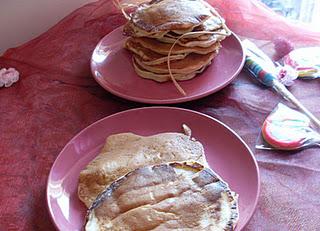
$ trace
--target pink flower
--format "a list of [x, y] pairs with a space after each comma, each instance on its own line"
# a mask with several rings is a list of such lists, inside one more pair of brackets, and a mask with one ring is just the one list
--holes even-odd
[[277, 67], [277, 71], [278, 75], [277, 76], [280, 82], [281, 82], [286, 86], [290, 86], [294, 84], [294, 80], [297, 79], [298, 75], [297, 71], [293, 68], [290, 66], [286, 65], [284, 66], [279, 66]]
[[19, 80], [19, 73], [16, 69], [12, 68], [7, 68], [9, 69], [3, 68], [1, 69], [0, 70], [0, 87], [10, 87], [11, 85]]

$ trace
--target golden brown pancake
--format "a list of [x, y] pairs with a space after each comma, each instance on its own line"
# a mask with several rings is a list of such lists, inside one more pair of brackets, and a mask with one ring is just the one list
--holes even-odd
[[107, 185], [121, 176], [135, 169], [146, 165], [157, 164], [173, 161], [195, 160], [206, 165], [206, 162], [203, 148], [200, 142], [192, 140], [191, 137], [181, 133], [163, 133], [151, 136], [141, 136], [130, 133], [122, 133], [109, 136], [104, 147], [99, 155], [87, 165], [85, 169], [81, 171], [79, 179], [78, 194], [81, 201], [83, 201], [88, 208], [100, 192], [101, 193]]
[[[189, 74], [194, 72], [200, 69], [204, 66], [205, 66], [212, 61], [211, 60], [217, 55], [217, 52], [212, 52], [205, 55], [203, 55], [192, 53], [186, 56], [184, 59], [171, 61], [170, 63], [171, 71], [172, 73], [185, 74]], [[159, 64], [155, 65], [146, 65], [140, 57], [136, 55], [133, 55], [135, 62], [144, 69], [151, 72], [161, 74], [168, 74], [169, 72], [168, 67], [166, 62], [164, 63]]]
[[[141, 77], [146, 79], [150, 79], [159, 82], [163, 82], [170, 81], [171, 79], [169, 74], [159, 74], [148, 71], [144, 69], [135, 62], [133, 60], [133, 65], [137, 74]], [[205, 66], [200, 69], [192, 73], [188, 74], [172, 74], [173, 78], [174, 78], [179, 81], [182, 81], [191, 79], [194, 77], [198, 74], [203, 72], [207, 66]], [[209, 62], [208, 66], [210, 64]]]
[[[133, 65], [136, 72], [141, 77], [154, 80], [158, 82], [164, 82], [171, 79], [179, 91], [183, 94], [185, 93], [175, 80], [187, 80], [193, 78], [197, 73], [201, 73], [211, 62], [214, 57], [213, 53], [221, 48], [220, 42], [232, 33], [225, 24], [225, 21], [212, 6], [203, 0], [151, 0], [151, 2], [139, 5], [134, 12], [130, 15], [130, 19], [124, 27], [124, 34], [130, 37], [124, 46], [134, 54]], [[168, 53], [170, 53], [171, 68], [173, 72], [169, 73], [167, 65]]]
[[[149, 49], [145, 48], [138, 43], [136, 43], [130, 38], [128, 38], [125, 43], [125, 48], [129, 50], [140, 57], [146, 65], [154, 65], [162, 63], [167, 62], [167, 56], [156, 53]], [[179, 60], [185, 58], [187, 54], [176, 54], [170, 56], [170, 60]]]
[[[132, 39], [135, 43], [139, 43], [142, 46], [157, 53], [165, 55], [168, 55], [170, 49], [172, 45], [172, 44], [167, 43], [163, 43], [154, 39], [146, 38], [132, 38]], [[191, 53], [191, 52], [199, 54], [207, 54], [212, 52], [220, 48], [221, 44], [218, 42], [208, 47], [185, 47], [177, 44], [174, 47], [171, 54], [180, 54]]]
[[124, 230], [128, 231], [141, 230], [182, 230], [187, 231], [196, 230], [200, 231], [209, 230], [220, 231], [233, 230], [238, 220], [238, 197], [220, 177], [210, 169], [205, 167], [198, 163], [194, 162], [184, 163], [168, 163], [143, 167], [136, 169], [115, 181], [98, 196], [88, 211], [86, 227], [86, 231], [115, 231]]
[[193, 1], [195, 0], [154, 0], [148, 3], [141, 4], [131, 16], [131, 22], [137, 27], [145, 31], [152, 32], [164, 31], [173, 30], [188, 30], [202, 24], [206, 20], [212, 16], [212, 8], [206, 4], [201, 0]]
[[[186, 47], [209, 47], [215, 44], [216, 43], [221, 41], [226, 38], [227, 35], [213, 34], [212, 34], [208, 36], [207, 39], [200, 40], [197, 38], [181, 38], [181, 39], [177, 41], [177, 44]], [[157, 38], [157, 40], [164, 43], [168, 43], [172, 44], [175, 42], [176, 42], [177, 38], [172, 38], [165, 36], [161, 38]], [[223, 32], [221, 29], [221, 33], [223, 33]]]
[[[186, 40], [190, 38], [195, 38], [199, 40], [199, 41], [204, 40], [205, 40], [209, 39], [211, 35], [209, 34], [189, 34], [185, 35], [182, 39], [181, 37], [182, 42], [184, 40]], [[164, 37], [169, 38], [176, 39], [180, 37], [182, 35], [178, 34], [177, 34], [171, 31], [170, 31], [163, 36], [158, 38], [160, 38]]]
[[[193, 28], [192, 28], [185, 30], [176, 30], [170, 31], [170, 30], [155, 32], [151, 32], [145, 31], [137, 27], [131, 22], [126, 23], [123, 30], [125, 35], [129, 36], [138, 37], [160, 38], [166, 37], [173, 38], [177, 39], [179, 37], [183, 34], [193, 31], [193, 32], [206, 31], [211, 31], [224, 30], [226, 34], [227, 35], [231, 34], [230, 33], [229, 29], [224, 25], [224, 19], [221, 23], [220, 19], [221, 18], [216, 16], [212, 16], [208, 19], [202, 24]], [[202, 34], [189, 34], [184, 37], [185, 38], [198, 38], [198, 40], [206, 40], [210, 38], [210, 35]]]
[[215, 15], [216, 16], [213, 16], [208, 19], [202, 24], [197, 27], [195, 27], [193, 31], [214, 31], [221, 28], [225, 28], [224, 27], [225, 20], [224, 19], [220, 17]]
[[150, 32], [145, 31], [137, 27], [131, 22], [130, 21], [125, 24], [123, 29], [124, 35], [128, 36], [139, 37], [140, 37], [159, 38], [164, 36], [165, 34], [169, 32], [169, 31]]

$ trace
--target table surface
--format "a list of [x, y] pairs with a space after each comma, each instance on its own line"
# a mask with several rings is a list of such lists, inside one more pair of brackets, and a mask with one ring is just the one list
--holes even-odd
[[[41, 36], [19, 47], [8, 50], [0, 59], [0, 67], [15, 67], [21, 74], [21, 80], [8, 89], [0, 89], [0, 176], [1, 183], [0, 208], [0, 230], [54, 230], [46, 208], [45, 191], [47, 177], [53, 162], [66, 143], [82, 129], [99, 119], [120, 111], [145, 105], [127, 101], [109, 94], [98, 85], [91, 76], [89, 65], [91, 52], [102, 37], [126, 21], [110, 2], [103, 0], [81, 7]], [[221, 91], [199, 100], [174, 106], [191, 109], [207, 114], [222, 121], [236, 131], [254, 151], [261, 171], [261, 192], [256, 212], [244, 230], [319, 230], [318, 218], [320, 213], [320, 162], [319, 149], [312, 148], [298, 152], [261, 151], [253, 149], [263, 120], [282, 99], [273, 92], [260, 86], [246, 75], [243, 71], [233, 82]], [[240, 36], [252, 39], [274, 58], [282, 52], [278, 45], [275, 53], [273, 47], [273, 42], [281, 40], [291, 41], [296, 47], [320, 44], [320, 34], [292, 25], [265, 8], [254, 0], [233, 1], [229, 0], [216, 0], [210, 2], [222, 13], [231, 29]], [[297, 98], [319, 118], [320, 83], [316, 81], [298, 81], [289, 89]]]

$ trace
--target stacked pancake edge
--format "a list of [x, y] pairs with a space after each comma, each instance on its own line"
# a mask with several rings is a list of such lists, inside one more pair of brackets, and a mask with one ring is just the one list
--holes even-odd
[[[183, 0], [160, 0], [140, 5], [131, 15], [130, 19], [124, 27], [124, 33], [128, 38], [125, 43], [125, 48], [129, 50], [133, 55], [132, 60], [135, 71], [140, 77], [153, 80], [159, 82], [164, 82], [170, 80], [172, 76], [176, 80], [188, 80], [203, 72], [212, 62], [217, 55], [221, 46], [221, 41], [231, 34], [221, 17], [210, 5], [203, 1]], [[168, 66], [168, 55], [171, 48], [170, 67], [172, 75], [170, 78]]]

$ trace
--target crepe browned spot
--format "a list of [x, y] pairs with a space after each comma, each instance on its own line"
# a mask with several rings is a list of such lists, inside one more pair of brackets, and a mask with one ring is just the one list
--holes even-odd
[[232, 191], [229, 187], [213, 170], [206, 168], [200, 164], [195, 162], [185, 162], [179, 163], [175, 162], [143, 167], [136, 169], [115, 181], [98, 196], [88, 211], [87, 218], [87, 222], [85, 227], [87, 231], [102, 230], [108, 230], [112, 231], [125, 230], [129, 231], [138, 230], [212, 230], [218, 231], [233, 230], [238, 220], [238, 209], [237, 194]]
[[192, 140], [191, 137], [181, 133], [163, 133], [150, 136], [141, 136], [130, 133], [122, 133], [109, 136], [104, 147], [99, 155], [87, 165], [85, 169], [81, 171], [79, 178], [78, 193], [80, 200], [83, 201], [88, 208], [100, 192], [113, 181], [119, 177], [139, 167], [152, 164], [159, 164], [165, 162], [175, 161], [194, 160], [206, 165], [206, 162], [203, 148], [200, 142]]

